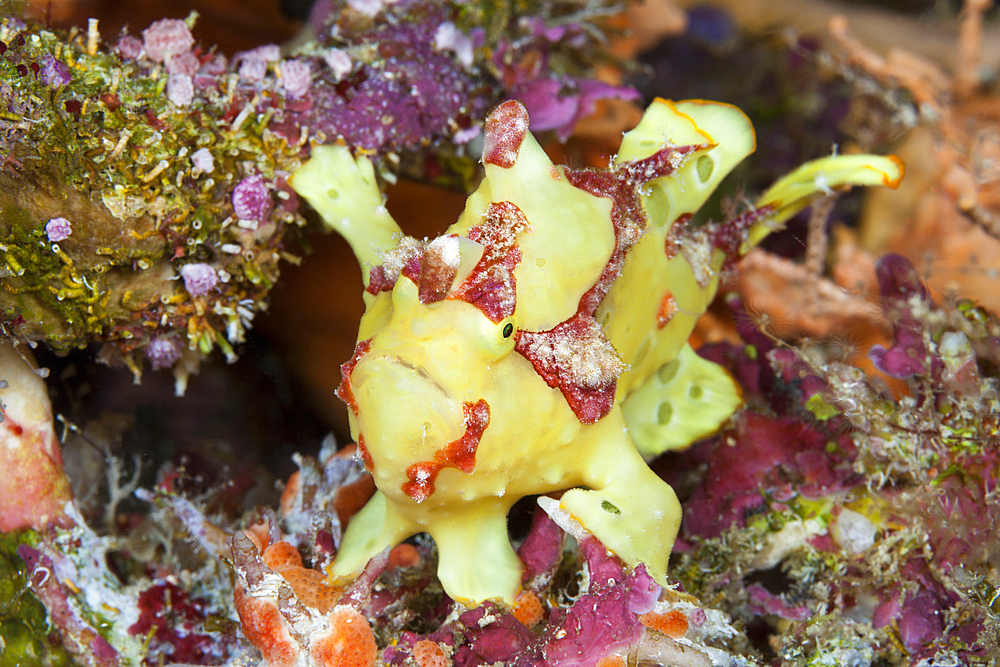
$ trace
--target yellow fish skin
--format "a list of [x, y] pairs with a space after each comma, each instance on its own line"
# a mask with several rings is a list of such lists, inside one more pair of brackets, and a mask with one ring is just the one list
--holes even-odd
[[[456, 223], [431, 242], [406, 237], [384, 209], [370, 162], [341, 146], [315, 146], [310, 160], [290, 179], [293, 186], [353, 247], [363, 270], [366, 306], [354, 356], [343, 367], [339, 395], [349, 406], [352, 435], [379, 491], [349, 525], [330, 577], [354, 577], [374, 555], [418, 532], [430, 533], [439, 548], [439, 578], [450, 597], [469, 605], [491, 598], [513, 603], [520, 589], [522, 568], [507, 535], [506, 515], [522, 496], [566, 490], [558, 505], [631, 567], [643, 563], [656, 581], [665, 585], [667, 563], [682, 512], [673, 490], [648, 468], [636, 445], [648, 456], [683, 445], [716, 429], [740, 403], [738, 389], [720, 368], [696, 358], [686, 342], [695, 322], [714, 297], [721, 268], [823, 190], [856, 184], [898, 183], [903, 169], [895, 159], [860, 155], [802, 167], [768, 191], [753, 210], [735, 220], [691, 230], [688, 222], [725, 175], [755, 148], [752, 125], [738, 109], [716, 102], [655, 100], [636, 129], [625, 135], [619, 155], [608, 170], [554, 166], [530, 133], [527, 110], [515, 100], [500, 105], [485, 122], [484, 179]], [[638, 425], [665, 415], [693, 423]]]

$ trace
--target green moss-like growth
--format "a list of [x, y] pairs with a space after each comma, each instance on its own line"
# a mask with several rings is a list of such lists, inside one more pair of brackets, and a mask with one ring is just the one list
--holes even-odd
[[[282, 191], [282, 176], [298, 167], [302, 146], [271, 131], [270, 125], [284, 99], [268, 90], [256, 96], [210, 52], [197, 48], [184, 54], [196, 59], [197, 74], [185, 75], [195, 90], [188, 100], [170, 93], [168, 63], [151, 61], [145, 53], [128, 55], [79, 30], [64, 34], [5, 18], [0, 27], [0, 158], [0, 322], [61, 352], [94, 341], [110, 341], [129, 366], [139, 367], [134, 355], [156, 337], [175, 341], [177, 348], [212, 349], [218, 340], [239, 343], [254, 312], [276, 280], [287, 227], [304, 223]], [[234, 207], [233, 192], [242, 181], [258, 175], [262, 180], [264, 202], [259, 219], [243, 222]], [[180, 268], [189, 263], [207, 263], [219, 277], [216, 285], [204, 294], [189, 294], [180, 278]], [[68, 221], [72, 231], [64, 238], [46, 233], [46, 224], [59, 217]]]
[[25, 665], [35, 665], [47, 667], [70, 667], [76, 664], [64, 649], [49, 624], [47, 610], [27, 589], [25, 564], [17, 553], [18, 546], [32, 537], [31, 532], [0, 533], [0, 637], [4, 643], [0, 647], [0, 667], [11, 667]]

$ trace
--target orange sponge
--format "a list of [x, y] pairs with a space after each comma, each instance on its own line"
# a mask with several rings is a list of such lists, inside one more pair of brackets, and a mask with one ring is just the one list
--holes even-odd
[[440, 644], [431, 640], [425, 640], [418, 641], [414, 646], [412, 650], [413, 657], [419, 667], [451, 667], [452, 661]]
[[682, 637], [686, 634], [689, 627], [689, 622], [686, 614], [678, 609], [674, 609], [662, 614], [651, 612], [640, 616], [639, 619], [645, 626], [660, 632], [663, 634], [675, 639]]
[[328, 628], [313, 638], [310, 650], [314, 663], [322, 667], [373, 667], [378, 651], [374, 635], [368, 622], [360, 613], [350, 607], [342, 606], [335, 609], [328, 617]]

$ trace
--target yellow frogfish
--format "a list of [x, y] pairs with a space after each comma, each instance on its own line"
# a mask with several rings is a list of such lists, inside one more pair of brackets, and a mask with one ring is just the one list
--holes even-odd
[[626, 134], [609, 169], [555, 167], [530, 133], [528, 111], [517, 101], [504, 102], [486, 119], [482, 161], [486, 175], [459, 218], [440, 237], [427, 241], [405, 236], [384, 207], [371, 162], [341, 146], [318, 146], [290, 182], [331, 227], [347, 238], [363, 270], [366, 307], [353, 357], [343, 365], [338, 395], [348, 404], [352, 435], [379, 491], [350, 523], [330, 575], [337, 578], [358, 574], [372, 556], [418, 532], [428, 532], [439, 548], [439, 578], [450, 597], [469, 604], [488, 599], [516, 600], [523, 568], [509, 540], [506, 521], [511, 505], [524, 496], [562, 491], [557, 510], [569, 515], [631, 567], [642, 563], [655, 580], [666, 585], [667, 561], [680, 524], [681, 508], [671, 487], [649, 469], [644, 459], [688, 444], [715, 431], [741, 403], [738, 388], [722, 369], [696, 355], [686, 339], [714, 297], [722, 270], [777, 225], [830, 190], [858, 184], [895, 186], [903, 176], [898, 158], [867, 155], [834, 156], [807, 163], [775, 184], [746, 213], [722, 223], [694, 224], [693, 216], [728, 173], [756, 147], [752, 124], [737, 108], [716, 102], [655, 100], [636, 128]]

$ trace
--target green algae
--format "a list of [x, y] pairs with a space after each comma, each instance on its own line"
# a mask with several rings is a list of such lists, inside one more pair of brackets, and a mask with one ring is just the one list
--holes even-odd
[[[280, 193], [280, 178], [298, 167], [304, 144], [291, 144], [270, 129], [280, 100], [268, 91], [252, 98], [237, 86], [237, 78], [224, 70], [186, 106], [175, 105], [164, 92], [169, 74], [161, 64], [123, 58], [110, 47], [80, 31], [58, 32], [7, 18], [0, 25], [0, 158], [0, 250], [0, 324], [61, 352], [97, 341], [110, 342], [130, 368], [139, 368], [133, 356], [155, 337], [176, 335], [187, 339], [189, 348], [210, 352], [224, 336], [227, 357], [241, 340], [250, 320], [215, 315], [231, 303], [251, 304], [250, 313], [262, 304], [278, 276], [278, 262], [290, 256], [282, 244], [286, 228], [304, 225], [304, 219], [290, 207], [279, 207], [253, 231], [236, 224], [231, 191], [242, 179], [259, 173]], [[207, 263], [224, 278], [216, 289], [195, 304], [178, 279], [179, 269], [190, 261]], [[72, 221], [72, 235], [56, 244], [48, 241], [44, 225], [57, 216]], [[69, 71], [64, 80], [54, 81], [38, 73], [55, 62]], [[191, 155], [200, 150], [210, 156], [213, 168], [204, 173], [194, 168]], [[213, 52], [199, 52], [204, 62], [212, 59]]]
[[66, 651], [49, 623], [46, 608], [28, 591], [26, 566], [17, 552], [18, 545], [32, 542], [34, 535], [30, 530], [0, 534], [0, 667], [23, 667], [27, 665], [37, 665], [41, 667], [71, 667], [77, 664]]

